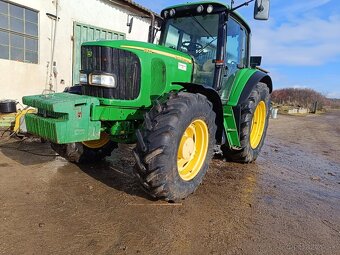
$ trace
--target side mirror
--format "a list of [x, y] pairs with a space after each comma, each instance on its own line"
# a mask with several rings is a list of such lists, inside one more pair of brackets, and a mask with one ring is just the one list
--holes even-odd
[[254, 19], [259, 20], [267, 20], [269, 19], [270, 1], [271, 0], [257, 0], [255, 1], [254, 10]]
[[131, 17], [130, 21], [128, 21], [127, 25], [129, 28], [128, 33], [131, 33], [132, 30], [134, 17]]
[[255, 68], [261, 65], [262, 60], [262, 56], [251, 56], [250, 59], [250, 66], [253, 68]]

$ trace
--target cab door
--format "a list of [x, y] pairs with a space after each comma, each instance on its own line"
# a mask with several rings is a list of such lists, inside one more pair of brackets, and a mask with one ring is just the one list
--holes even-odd
[[239, 70], [243, 68], [248, 67], [249, 63], [248, 42], [248, 34], [246, 30], [237, 20], [230, 16], [227, 22], [226, 42], [225, 65], [225, 71], [221, 97], [223, 101], [228, 100], [231, 88], [234, 81], [236, 75]]

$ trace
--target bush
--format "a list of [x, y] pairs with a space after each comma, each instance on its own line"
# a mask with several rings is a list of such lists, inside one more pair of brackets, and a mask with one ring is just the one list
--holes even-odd
[[286, 105], [297, 107], [300, 107], [312, 109], [314, 108], [315, 101], [316, 102], [318, 103], [317, 108], [317, 110], [322, 110], [325, 105], [328, 105], [329, 101], [325, 96], [318, 92], [314, 90], [310, 89], [300, 89], [290, 88], [286, 88], [284, 89], [274, 90], [271, 96], [271, 98], [272, 102], [277, 104]]

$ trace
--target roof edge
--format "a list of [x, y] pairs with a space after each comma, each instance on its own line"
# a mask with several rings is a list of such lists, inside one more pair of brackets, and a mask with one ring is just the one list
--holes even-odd
[[127, 6], [136, 10], [142, 13], [148, 14], [149, 15], [153, 14], [156, 18], [162, 19], [161, 16], [157, 13], [156, 13], [150, 9], [147, 8], [139, 4], [138, 4], [132, 0], [106, 0], [109, 2], [117, 5], [123, 8]]

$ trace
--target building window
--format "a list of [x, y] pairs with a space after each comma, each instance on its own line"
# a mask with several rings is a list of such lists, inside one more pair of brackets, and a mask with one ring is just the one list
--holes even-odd
[[29, 63], [38, 63], [38, 12], [33, 10], [4, 1], [0, 0], [0, 59], [5, 59]]

